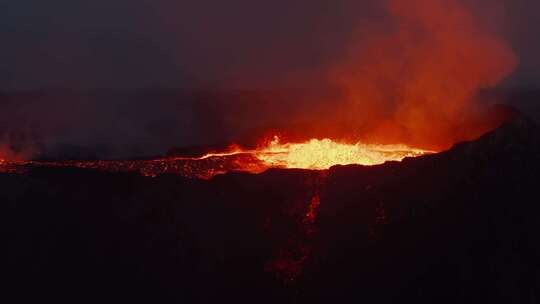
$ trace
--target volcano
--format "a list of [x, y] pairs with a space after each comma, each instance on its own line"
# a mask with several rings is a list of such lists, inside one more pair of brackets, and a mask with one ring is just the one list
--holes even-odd
[[277, 164], [264, 161], [257, 152], [245, 150], [187, 158], [129, 161], [103, 161], [3, 162], [0, 177], [3, 221], [8, 235], [4, 271], [10, 296], [23, 302], [49, 299], [57, 302], [136, 301], [197, 303], [230, 300], [243, 303], [325, 303], [332, 301], [378, 303], [464, 303], [497, 302], [534, 303], [540, 296], [538, 260], [540, 249], [536, 234], [540, 227], [537, 184], [540, 177], [540, 139], [537, 124], [520, 116], [476, 140], [457, 144], [446, 152], [409, 155], [410, 149], [393, 161], [368, 166], [356, 164], [309, 168], [285, 168], [282, 150], [277, 151]]

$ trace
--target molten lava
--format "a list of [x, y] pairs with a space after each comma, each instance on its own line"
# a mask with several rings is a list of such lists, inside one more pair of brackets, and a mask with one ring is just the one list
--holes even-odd
[[217, 157], [223, 157], [244, 154], [252, 155], [263, 164], [266, 168], [279, 168], [320, 170], [324, 170], [336, 165], [348, 165], [355, 164], [368, 166], [382, 164], [388, 161], [400, 161], [407, 157], [415, 157], [434, 152], [425, 150], [413, 148], [403, 144], [390, 145], [370, 144], [359, 143], [352, 144], [342, 143], [327, 139], [312, 139], [308, 141], [300, 143], [280, 143], [279, 137], [275, 136], [274, 139], [265, 145], [254, 150], [243, 150], [236, 147], [225, 153], [215, 153], [207, 154], [199, 158], [190, 158], [201, 160]]
[[354, 164], [370, 166], [384, 163], [388, 161], [400, 161], [407, 157], [416, 157], [434, 152], [401, 145], [384, 145], [357, 143], [353, 144], [341, 143], [328, 139], [313, 139], [300, 143], [280, 143], [279, 138], [275, 136], [273, 140], [256, 149], [243, 149], [236, 146], [224, 152], [206, 154], [200, 157], [172, 157], [147, 160], [100, 160], [78, 161], [16, 161], [0, 160], [0, 172], [9, 173], [23, 173], [31, 168], [42, 167], [71, 167], [110, 172], [139, 172], [143, 175], [152, 177], [164, 174], [175, 174], [190, 178], [209, 179], [219, 174], [236, 171], [259, 173], [271, 168], [326, 170], [333, 166]]
[[336, 165], [346, 165], [355, 164], [371, 166], [372, 165], [382, 164], [388, 161], [400, 161], [407, 157], [415, 157], [430, 153], [430, 151], [412, 148], [405, 145], [385, 145], [357, 143], [353, 144], [340, 143], [327, 139], [320, 140], [314, 139], [301, 143], [291, 143], [281, 144], [278, 137], [274, 137], [267, 147], [258, 150], [254, 152], [255, 156], [262, 161], [269, 167], [298, 168], [305, 169], [324, 170]]

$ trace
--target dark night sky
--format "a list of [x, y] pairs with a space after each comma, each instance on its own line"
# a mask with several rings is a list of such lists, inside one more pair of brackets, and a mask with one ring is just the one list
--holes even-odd
[[[162, 0], [104, 0], [84, 1], [62, 0], [24, 0], [12, 1], [2, 0], [0, 4], [0, 35], [2, 42], [0, 53], [0, 90], [57, 87], [99, 87], [122, 88], [157, 87], [208, 87], [237, 85], [238, 79], [242, 79], [242, 85], [269, 87], [283, 86], [283, 75], [297, 72], [316, 74], [319, 69], [339, 56], [355, 26], [378, 16], [377, 1], [335, 0], [285, 0], [261, 1], [239, 0], [220, 1], [212, 0], [184, 1]], [[521, 67], [506, 83], [513, 85], [540, 85], [540, 36], [537, 29], [537, 20], [540, 16], [540, 2], [533, 0], [474, 0], [478, 14], [499, 10], [497, 22], [506, 18], [506, 25], [499, 25], [521, 58]]]

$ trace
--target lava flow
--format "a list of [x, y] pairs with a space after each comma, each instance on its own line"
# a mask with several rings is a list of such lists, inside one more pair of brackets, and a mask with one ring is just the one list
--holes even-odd
[[199, 161], [244, 156], [244, 161], [236, 161], [240, 171], [254, 172], [262, 168], [266, 169], [271, 168], [301, 169], [316, 170], [325, 170], [337, 165], [361, 165], [370, 166], [382, 164], [388, 161], [401, 161], [407, 157], [417, 157], [427, 154], [434, 153], [434, 151], [412, 148], [403, 144], [388, 145], [359, 143], [351, 144], [337, 142], [330, 139], [313, 139], [300, 143], [281, 143], [279, 137], [274, 136], [273, 140], [256, 149], [250, 150], [244, 149], [234, 146], [227, 152], [215, 153], [210, 153], [198, 158], [175, 158], [179, 160]]
[[274, 137], [274, 139], [264, 148], [254, 151], [254, 155], [269, 167], [297, 168], [302, 169], [324, 170], [336, 165], [347, 165], [354, 164], [370, 166], [384, 163], [388, 161], [400, 161], [407, 157], [415, 157], [434, 152], [409, 147], [405, 145], [385, 145], [357, 143], [353, 144], [340, 143], [327, 139], [319, 140], [315, 138], [303, 143], [291, 143], [281, 144], [278, 137]]
[[209, 179], [219, 174], [236, 171], [255, 173], [260, 173], [270, 168], [324, 170], [336, 165], [347, 165], [354, 164], [370, 166], [384, 163], [388, 161], [400, 161], [407, 157], [416, 157], [434, 152], [410, 147], [403, 145], [383, 145], [358, 143], [354, 144], [339, 143], [328, 139], [319, 140], [314, 139], [301, 143], [280, 143], [279, 138], [275, 136], [272, 141], [256, 149], [245, 149], [234, 147], [224, 152], [207, 154], [200, 157], [172, 157], [147, 160], [100, 160], [78, 161], [18, 161], [0, 160], [0, 172], [9, 173], [22, 173], [31, 168], [42, 167], [70, 167], [110, 172], [139, 172], [143, 175], [152, 177], [163, 174], [176, 174], [190, 178]]

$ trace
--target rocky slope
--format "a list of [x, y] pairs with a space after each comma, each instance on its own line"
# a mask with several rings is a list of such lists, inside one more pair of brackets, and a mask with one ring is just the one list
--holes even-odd
[[540, 137], [537, 125], [524, 119], [517, 119], [475, 141], [458, 144], [447, 152], [373, 167], [350, 166], [333, 168], [327, 171], [273, 170], [257, 175], [234, 173], [218, 176], [208, 181], [186, 179], [172, 174], [151, 178], [129, 173], [108, 173], [66, 168], [36, 168], [23, 174], [0, 174], [0, 208], [6, 233], [3, 275], [8, 279], [7, 294], [19, 300], [54, 300], [58, 302], [134, 301], [191, 303], [198, 302], [319, 303], [338, 302], [393, 303], [465, 303], [494, 302], [536, 303], [540, 297], [540, 243], [537, 233], [540, 229], [540, 190]]

